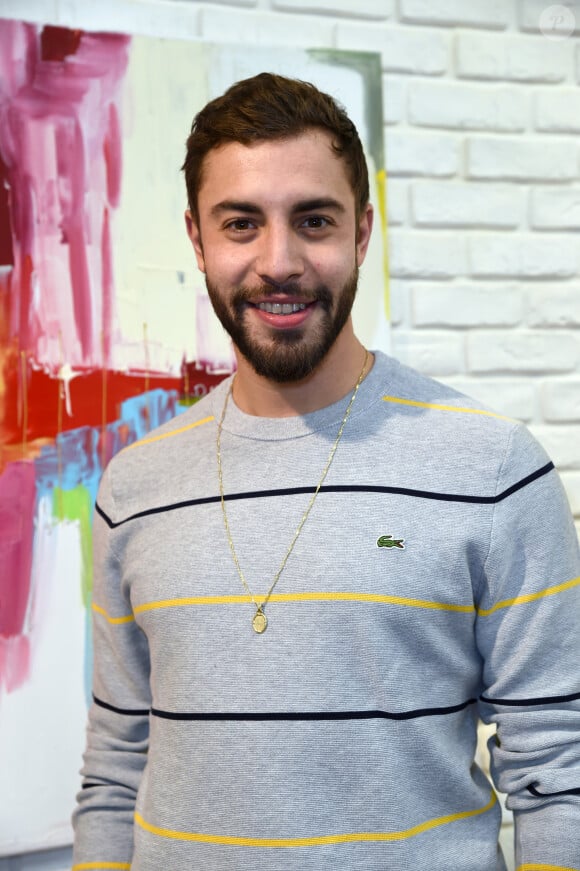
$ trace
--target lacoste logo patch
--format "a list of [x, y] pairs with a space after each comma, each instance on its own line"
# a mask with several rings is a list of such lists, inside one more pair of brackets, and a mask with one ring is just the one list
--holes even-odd
[[404, 538], [396, 539], [391, 535], [383, 535], [378, 538], [377, 543], [378, 548], [392, 548], [405, 549]]

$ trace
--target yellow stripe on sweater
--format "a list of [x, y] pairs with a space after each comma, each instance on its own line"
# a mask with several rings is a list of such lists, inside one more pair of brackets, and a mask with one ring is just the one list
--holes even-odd
[[231, 846], [269, 848], [288, 848], [311, 847], [358, 842], [375, 842], [400, 841], [414, 837], [434, 828], [485, 813], [496, 804], [496, 793], [492, 793], [490, 801], [484, 808], [452, 814], [430, 820], [405, 830], [393, 832], [359, 832], [304, 838], [276, 839], [266, 838], [253, 838], [215, 835], [193, 832], [182, 832], [158, 827], [146, 822], [139, 813], [135, 814], [135, 823], [146, 831], [157, 836], [175, 840]]
[[[488, 616], [500, 609], [526, 604], [562, 592], [580, 585], [580, 577], [534, 593], [498, 602], [488, 609], [476, 608], [472, 605], [462, 605], [389, 595], [351, 592], [312, 592], [271, 594], [268, 601], [274, 603], [327, 602], [351, 602], [395, 605], [415, 608], [468, 614], [475, 613], [482, 617]], [[251, 604], [253, 599], [248, 594], [184, 597], [153, 601], [137, 605], [134, 609], [134, 614], [167, 608], [240, 604]], [[108, 622], [115, 625], [130, 623], [135, 619], [133, 615], [111, 617], [103, 607], [93, 604], [93, 610], [105, 617]], [[255, 595], [254, 600], [257, 604], [263, 604], [267, 598], [262, 595]]]
[[[268, 599], [270, 603], [343, 601], [350, 602], [399, 605], [409, 607], [458, 612], [463, 613], [474, 613], [476, 608], [472, 605], [460, 605], [434, 602], [425, 600], [388, 595], [350, 592], [305, 592], [299, 593], [272, 594]], [[227, 596], [208, 596], [175, 598], [151, 602], [138, 605], [134, 608], [135, 614], [158, 609], [176, 607], [237, 604], [247, 604], [253, 602], [249, 595], [229, 595]], [[266, 598], [262, 595], [257, 595], [253, 597], [257, 604], [263, 604]]]
[[467, 408], [455, 406], [415, 401], [386, 395], [382, 397], [383, 401], [415, 407], [468, 414], [488, 416], [506, 420], [513, 420], [513, 418], [490, 411], [481, 409]]
[[496, 611], [500, 609], [529, 603], [567, 590], [580, 585], [580, 576], [571, 580], [561, 584], [549, 587], [541, 591], [498, 602], [489, 609], [477, 609], [478, 616], [488, 616]]
[[85, 869], [123, 869], [123, 871], [131, 868], [131, 863], [107, 862], [88, 862], [86, 863], [80, 863], [72, 866], [72, 871], [85, 871]]
[[169, 432], [139, 440], [128, 446], [125, 450], [129, 450], [142, 445], [151, 443], [177, 435], [197, 427], [214, 420], [214, 416], [210, 416], [183, 427], [173, 430]]
[[130, 615], [119, 617], [114, 617], [110, 616], [106, 610], [93, 602], [92, 606], [92, 610], [97, 613], [105, 617], [107, 621], [111, 624], [115, 625], [129, 623], [134, 621], [134, 616]]
[[528, 863], [517, 866], [516, 871], [579, 871], [579, 869], [567, 866], [562, 866], [550, 864]]

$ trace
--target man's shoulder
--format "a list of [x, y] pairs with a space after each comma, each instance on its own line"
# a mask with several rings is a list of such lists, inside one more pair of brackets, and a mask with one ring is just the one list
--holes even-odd
[[[517, 419], [485, 403], [469, 393], [458, 389], [451, 384], [434, 378], [396, 360], [392, 360], [385, 372], [383, 402], [394, 412], [405, 413], [416, 419], [428, 419], [431, 426], [437, 420], [443, 422], [451, 419], [457, 423], [465, 415], [467, 420], [481, 421], [484, 426], [496, 422], [495, 426], [501, 430], [520, 424]], [[379, 355], [379, 361], [385, 360], [385, 355]]]
[[501, 470], [515, 476], [528, 474], [549, 462], [548, 456], [523, 422], [448, 384], [430, 377], [399, 362], [391, 360], [382, 379], [381, 414], [384, 431], [396, 432], [400, 443], [407, 445], [414, 455], [424, 458], [424, 465], [438, 464], [475, 470], [484, 475], [498, 476]]
[[201, 478], [215, 452], [215, 392], [220, 393], [224, 388], [221, 383], [214, 391], [168, 421], [127, 446], [114, 456], [104, 473], [98, 496], [98, 504], [104, 510], [122, 515], [135, 514], [153, 505], [190, 498], [193, 491], [197, 489]]

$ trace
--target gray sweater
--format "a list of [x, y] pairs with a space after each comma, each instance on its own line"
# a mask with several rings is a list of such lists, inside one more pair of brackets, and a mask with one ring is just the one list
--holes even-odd
[[[227, 382], [182, 415], [114, 457], [102, 480], [95, 519], [94, 688], [81, 790], [75, 815], [75, 868], [181, 871], [356, 871], [496, 871], [506, 868], [497, 843], [501, 814], [492, 786], [473, 762], [478, 716], [499, 727], [491, 745], [493, 778], [515, 813], [518, 868], [580, 868], [580, 554], [565, 494], [550, 460], [524, 427], [380, 354], [360, 390], [327, 478], [266, 609], [269, 625], [263, 636], [252, 632], [253, 607], [235, 569], [223, 525], [216, 469], [216, 422], [223, 406]], [[256, 597], [267, 592], [323, 469], [348, 401], [348, 397], [313, 414], [270, 420], [244, 414], [230, 401], [222, 439], [224, 485], [232, 534], [242, 568]]]

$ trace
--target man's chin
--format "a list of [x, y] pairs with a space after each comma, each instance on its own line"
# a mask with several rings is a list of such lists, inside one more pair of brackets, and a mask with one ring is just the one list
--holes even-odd
[[298, 329], [285, 331], [276, 336], [274, 340], [266, 345], [260, 344], [247, 340], [245, 336], [234, 342], [237, 350], [258, 375], [278, 383], [296, 383], [308, 378], [323, 360], [329, 349], [326, 342], [314, 344], [306, 342], [302, 331]]

